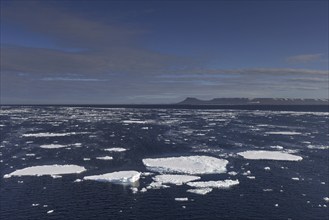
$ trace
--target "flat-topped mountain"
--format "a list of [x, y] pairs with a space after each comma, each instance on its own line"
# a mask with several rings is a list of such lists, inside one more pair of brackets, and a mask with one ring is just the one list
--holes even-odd
[[329, 100], [327, 99], [306, 99], [292, 98], [294, 99], [286, 98], [252, 98], [254, 99], [248, 98], [216, 98], [209, 100], [202, 100], [195, 98], [189, 97], [187, 98], [181, 102], [177, 103], [179, 105], [327, 105], [329, 104]]

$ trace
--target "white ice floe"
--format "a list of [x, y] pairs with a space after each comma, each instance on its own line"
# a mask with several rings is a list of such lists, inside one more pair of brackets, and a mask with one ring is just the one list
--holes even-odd
[[63, 148], [67, 147], [67, 145], [53, 144], [48, 144], [46, 145], [40, 145], [40, 148], [48, 149], [52, 149]]
[[199, 179], [201, 178], [197, 176], [183, 175], [167, 175], [163, 174], [165, 175], [158, 175], [154, 177], [153, 178], [154, 181], [166, 184], [166, 183], [169, 184], [181, 185], [188, 182], [194, 181]]
[[238, 173], [234, 171], [231, 171], [227, 173], [230, 174], [228, 175], [234, 176], [238, 174]]
[[293, 177], [290, 179], [297, 181], [301, 180], [297, 177]]
[[286, 131], [274, 131], [270, 132], [265, 132], [266, 134], [279, 135], [298, 135], [302, 134], [300, 132]]
[[62, 176], [60, 175], [51, 175], [51, 177], [55, 179], [60, 178], [62, 178]]
[[324, 197], [323, 199], [327, 202], [329, 202], [329, 197]]
[[54, 212], [54, 210], [51, 210], [47, 211], [47, 214], [50, 214]]
[[114, 152], [123, 152], [127, 150], [128, 149], [122, 148], [118, 148], [120, 147], [116, 148], [110, 148], [104, 149], [105, 151]]
[[59, 133], [55, 133], [45, 132], [43, 133], [32, 133], [24, 134], [21, 136], [26, 137], [60, 137], [74, 135], [81, 134], [85, 134], [88, 132], [75, 132]]
[[134, 120], [126, 120], [122, 121], [122, 123], [127, 124], [144, 124], [148, 123], [148, 121]]
[[324, 150], [329, 149], [329, 146], [321, 145], [308, 145], [307, 148], [311, 149], [315, 149]]
[[204, 181], [192, 182], [188, 182], [187, 185], [192, 187], [199, 188], [230, 188], [232, 186], [237, 185], [239, 184], [239, 180], [232, 180], [226, 179], [228, 180], [218, 181]]
[[175, 198], [175, 201], [181, 201], [179, 202], [188, 201], [188, 198], [186, 197], [184, 198]]
[[254, 176], [247, 176], [248, 179], [256, 179], [256, 177]]
[[139, 180], [141, 173], [136, 171], [117, 171], [119, 172], [106, 173], [106, 174], [90, 176], [86, 176], [82, 179], [87, 180], [93, 180], [103, 182], [108, 182], [120, 184], [126, 184], [133, 183]]
[[272, 168], [269, 167], [264, 167], [264, 170], [268, 171]]
[[143, 159], [143, 163], [149, 170], [161, 173], [176, 173], [197, 174], [204, 174], [221, 173], [226, 172], [226, 166], [228, 162], [227, 160], [215, 158], [216, 157], [202, 156], [183, 156], [179, 157], [158, 158], [152, 159]]
[[9, 174], [4, 175], [4, 178], [8, 178], [14, 176], [34, 176], [53, 175], [58, 175], [65, 174], [80, 173], [85, 171], [87, 170], [83, 167], [75, 165], [60, 165], [54, 164], [56, 165], [50, 165], [36, 166], [28, 167], [23, 169], [17, 170]]
[[151, 183], [145, 188], [148, 189], [158, 189], [165, 188], [169, 188], [170, 186], [162, 184], [161, 182], [157, 182], [155, 181]]
[[195, 194], [204, 195], [209, 193], [214, 189], [210, 188], [198, 188], [196, 189], [188, 189], [187, 192], [193, 193]]
[[278, 160], [295, 161], [299, 161], [303, 159], [302, 157], [294, 155], [287, 153], [276, 151], [244, 151], [237, 154], [247, 159], [258, 160]]
[[109, 156], [104, 156], [102, 157], [96, 157], [96, 159], [103, 160], [113, 160], [113, 157]]

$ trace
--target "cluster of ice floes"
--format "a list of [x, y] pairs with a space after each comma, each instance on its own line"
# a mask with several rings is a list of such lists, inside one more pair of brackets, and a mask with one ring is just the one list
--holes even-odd
[[107, 174], [88, 176], [86, 176], [82, 179], [87, 180], [93, 180], [103, 182], [107, 182], [123, 184], [128, 184], [132, 183], [137, 182], [140, 178], [141, 173], [137, 171], [117, 171], [119, 172], [105, 173]]
[[295, 161], [299, 161], [303, 159], [302, 157], [294, 155], [289, 153], [277, 151], [266, 151], [262, 150], [258, 151], [256, 150], [252, 150], [254, 151], [246, 151], [238, 153], [238, 154], [246, 159], [257, 160], [276, 160]]
[[151, 171], [162, 173], [174, 173], [195, 174], [209, 174], [222, 173], [226, 172], [226, 166], [228, 162], [227, 160], [217, 158], [208, 156], [183, 156], [179, 157], [157, 158], [153, 159], [149, 158], [143, 160], [144, 165]]
[[[229, 162], [226, 160], [208, 156], [182, 156], [180, 157], [175, 157], [147, 159], [143, 159], [143, 162], [148, 170], [156, 172], [161, 173], [161, 175], [157, 175], [153, 178], [153, 182], [146, 187], [146, 189], [155, 189], [166, 188], [171, 187], [168, 185], [181, 185], [185, 184], [188, 186], [195, 188], [196, 189], [188, 189], [187, 192], [204, 195], [210, 192], [215, 188], [228, 188], [234, 185], [240, 184], [238, 180], [209, 181], [194, 181], [202, 179], [198, 176], [195, 175], [202, 174], [218, 174], [226, 172], [226, 166]], [[187, 175], [180, 175], [182, 174], [189, 174]]]
[[48, 149], [52, 149], [63, 148], [67, 147], [67, 145], [53, 144], [48, 144], [46, 145], [40, 145], [40, 148]]
[[60, 165], [54, 164], [56, 165], [51, 165], [35, 166], [29, 167], [22, 169], [17, 170], [9, 174], [4, 175], [4, 178], [9, 178], [13, 176], [39, 176], [48, 175], [52, 176], [57, 177], [56, 175], [68, 174], [79, 173], [86, 171], [85, 167], [74, 165]]

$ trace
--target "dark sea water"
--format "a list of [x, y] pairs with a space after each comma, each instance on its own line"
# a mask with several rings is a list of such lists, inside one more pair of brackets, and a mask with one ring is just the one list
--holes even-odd
[[[1, 169], [0, 186], [0, 205], [1, 219], [166, 219], [329, 219], [329, 204], [324, 198], [329, 197], [329, 112], [292, 111], [208, 109], [122, 108], [41, 106], [37, 107], [16, 107], [2, 106], [0, 114], [0, 165]], [[93, 181], [73, 182], [86, 176], [125, 170], [147, 171], [141, 160], [146, 158], [182, 156], [205, 155], [228, 160], [227, 172], [221, 174], [199, 175], [203, 181], [212, 180], [237, 179], [240, 183], [227, 189], [215, 189], [204, 196], [187, 192], [191, 187], [184, 185], [172, 185], [168, 188], [160, 189], [150, 189], [145, 192], [132, 192], [132, 186]], [[49, 176], [27, 176], [3, 178], [4, 175], [26, 167], [53, 164], [72, 164], [85, 167], [87, 171], [77, 174], [62, 175], [62, 179]], [[247, 150], [266, 150], [286, 152], [303, 157], [302, 161], [248, 160], [236, 154]], [[142, 177], [136, 185], [139, 190], [150, 185], [153, 175]], [[71, 134], [66, 136], [42, 137], [23, 135], [40, 133]], [[120, 147], [128, 150], [123, 152], [104, 152], [104, 148]], [[67, 145], [63, 148], [47, 149], [39, 147], [46, 144]], [[112, 156], [114, 160], [100, 160], [95, 157]], [[188, 201], [176, 201], [175, 198], [188, 198]], [[236, 176], [228, 175], [231, 171], [237, 172]], [[277, 135], [266, 132], [284, 132]], [[263, 168], [270, 167], [270, 171]]]

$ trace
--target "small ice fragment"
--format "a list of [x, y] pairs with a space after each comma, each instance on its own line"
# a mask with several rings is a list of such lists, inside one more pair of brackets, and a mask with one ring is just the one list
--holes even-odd
[[175, 198], [175, 201], [188, 201], [188, 198]]
[[226, 179], [228, 180], [220, 181], [205, 181], [189, 182], [186, 184], [192, 187], [199, 188], [230, 188], [232, 186], [237, 185], [239, 184], [239, 180], [232, 180]]
[[270, 171], [270, 167], [265, 167], [264, 170], [268, 171], [269, 169]]
[[297, 177], [293, 177], [290, 179], [297, 181], [299, 181], [299, 178]]
[[237, 172], [233, 171], [228, 172], [228, 174], [232, 176], [238, 175], [237, 174]]
[[140, 192], [145, 193], [143, 192], [147, 192], [147, 189], [145, 187], [141, 189]]
[[84, 161], [89, 161], [91, 159], [89, 158], [83, 158]]
[[177, 185], [181, 185], [188, 182], [200, 179], [201, 178], [197, 176], [185, 175], [170, 175], [164, 174], [162, 175], [158, 175], [154, 177], [153, 176], [153, 180], [157, 182], [173, 184]]
[[278, 207], [279, 205], [280, 204], [275, 204], [275, 207]]
[[103, 160], [113, 160], [113, 157], [109, 156], [104, 156], [102, 157], [96, 157], [96, 159]]
[[204, 195], [209, 193], [214, 189], [210, 188], [198, 188], [196, 189], [188, 189], [187, 192], [193, 193], [201, 195]]
[[50, 214], [54, 212], [54, 210], [51, 210], [47, 211], [47, 214]]
[[131, 188], [133, 194], [136, 194], [138, 192], [138, 188], [134, 187]]
[[75, 182], [82, 182], [84, 180], [80, 179], [77, 179], [73, 182], [77, 183]]
[[104, 149], [105, 151], [114, 152], [123, 152], [127, 150], [128, 149], [122, 148], [107, 148], [109, 149]]
[[324, 199], [323, 197], [324, 201], [329, 202], [329, 197], [324, 197]]
[[256, 177], [254, 176], [247, 176], [247, 178], [252, 179], [256, 179]]
[[32, 206], [33, 207], [39, 206], [39, 204], [37, 203], [33, 203]]
[[63, 148], [67, 147], [67, 145], [53, 144], [49, 144], [47, 145], [40, 145], [40, 148], [49, 149], [54, 149]]

